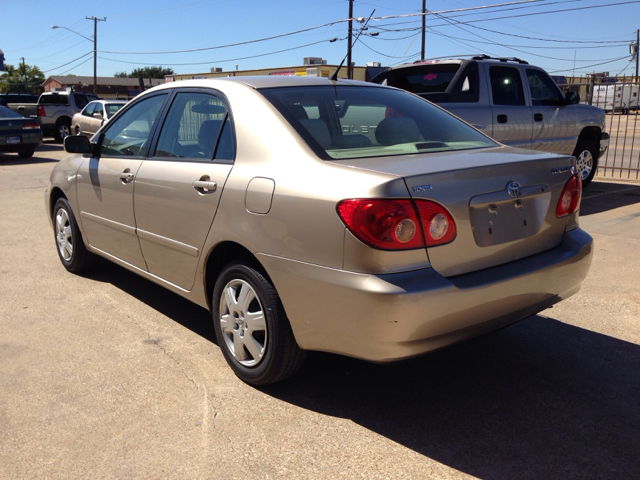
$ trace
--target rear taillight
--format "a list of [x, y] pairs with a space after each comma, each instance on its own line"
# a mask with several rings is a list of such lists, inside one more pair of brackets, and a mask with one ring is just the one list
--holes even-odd
[[575, 212], [579, 208], [581, 199], [582, 185], [580, 176], [577, 172], [569, 178], [564, 187], [558, 202], [556, 209], [556, 217], [562, 217]]
[[40, 127], [38, 123], [36, 122], [28, 122], [24, 124], [23, 125], [23, 130], [39, 129]]
[[386, 250], [406, 250], [438, 245], [450, 242], [455, 238], [455, 224], [451, 216], [441, 205], [427, 200], [393, 199], [352, 199], [341, 201], [337, 207], [338, 215], [353, 235], [365, 244], [375, 248]]
[[46, 116], [45, 110], [43, 106], [42, 105], [38, 105], [37, 108], [37, 115], [40, 116]]

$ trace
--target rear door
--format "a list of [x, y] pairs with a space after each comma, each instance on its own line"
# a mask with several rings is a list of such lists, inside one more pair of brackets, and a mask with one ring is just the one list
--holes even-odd
[[223, 96], [210, 90], [190, 90], [178, 90], [172, 100], [165, 120], [162, 126], [152, 155], [138, 170], [135, 182], [135, 216], [140, 244], [149, 272], [187, 291], [193, 287], [197, 267], [206, 238], [216, 213], [221, 194], [235, 157], [235, 144], [229, 109]]
[[531, 148], [531, 143], [533, 124], [533, 116], [531, 107], [527, 105], [521, 72], [519, 67], [503, 65], [491, 65], [488, 69], [488, 73], [490, 89], [493, 130], [491, 136], [498, 141], [511, 146], [523, 148]]

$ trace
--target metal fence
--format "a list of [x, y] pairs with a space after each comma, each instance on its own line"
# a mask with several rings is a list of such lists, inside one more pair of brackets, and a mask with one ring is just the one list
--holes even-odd
[[606, 131], [610, 134], [609, 147], [604, 156], [600, 158], [597, 175], [602, 177], [628, 179], [640, 179], [640, 126], [638, 105], [639, 95], [639, 84], [634, 82], [621, 83], [596, 85], [593, 91], [592, 104], [604, 109], [606, 113]]
[[598, 160], [597, 176], [601, 178], [640, 179], [640, 119], [638, 103], [640, 99], [640, 84], [627, 77], [615, 82], [599, 83], [573, 83], [561, 85], [564, 91], [574, 91], [579, 93], [584, 102], [604, 109], [606, 114], [606, 120], [605, 131], [610, 135], [608, 151]]

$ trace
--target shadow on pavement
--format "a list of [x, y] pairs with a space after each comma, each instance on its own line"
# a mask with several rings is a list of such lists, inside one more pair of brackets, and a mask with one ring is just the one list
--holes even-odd
[[640, 473], [640, 374], [640, 346], [595, 333], [540, 316], [535, 316], [509, 328], [473, 341], [412, 360], [392, 365], [375, 365], [330, 354], [313, 353], [302, 371], [287, 382], [264, 388], [264, 392], [294, 405], [326, 415], [349, 419], [365, 428], [452, 468], [483, 479], [598, 478], [630, 478]]
[[217, 344], [212, 321], [209, 311], [195, 304], [164, 288], [102, 258], [98, 258], [94, 269], [82, 275], [88, 279], [111, 284], [139, 300], [209, 341]]
[[626, 183], [602, 182], [595, 180], [583, 190], [583, 196], [580, 209], [580, 216], [583, 216], [595, 214], [629, 205], [640, 203], [640, 183]]
[[[511, 327], [475, 340], [415, 359], [390, 365], [379, 365], [331, 354], [311, 352], [303, 369], [288, 381], [261, 389], [264, 393], [296, 406], [325, 415], [348, 419], [365, 428], [452, 468], [483, 479], [525, 478], [630, 478], [640, 473], [640, 374], [640, 346], [559, 322], [543, 316], [534, 316]], [[98, 266], [87, 278], [112, 284], [206, 339], [216, 343], [213, 327], [208, 311], [103, 259]]]

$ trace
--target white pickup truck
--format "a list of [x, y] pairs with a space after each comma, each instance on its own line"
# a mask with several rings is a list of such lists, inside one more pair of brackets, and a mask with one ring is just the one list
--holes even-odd
[[445, 60], [429, 60], [392, 67], [378, 75], [371, 81], [407, 90], [437, 104], [501, 143], [516, 147], [575, 155], [584, 187], [590, 183], [596, 172], [598, 159], [606, 150], [609, 136], [605, 131], [605, 114], [603, 110], [592, 106], [579, 104], [579, 96], [571, 91], [565, 96], [555, 83], [544, 70], [519, 59], [495, 59], [482, 55], [467, 59]]

